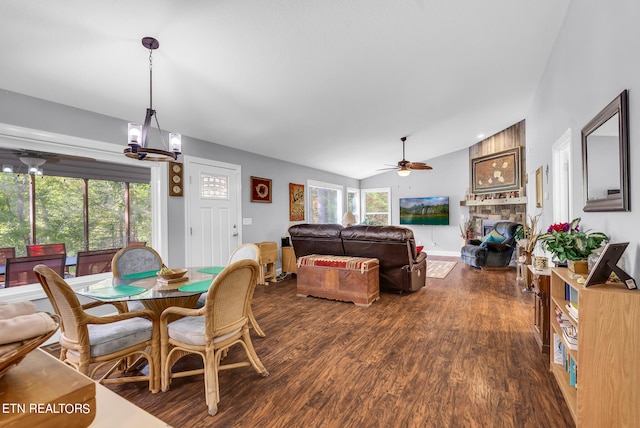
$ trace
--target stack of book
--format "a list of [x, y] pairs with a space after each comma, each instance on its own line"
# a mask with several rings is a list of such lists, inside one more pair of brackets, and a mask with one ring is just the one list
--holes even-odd
[[576, 321], [578, 320], [578, 309], [572, 304], [568, 304], [565, 306], [570, 316]]
[[578, 332], [576, 327], [570, 324], [571, 325], [567, 325], [561, 326], [563, 337], [568, 348], [572, 350], [578, 350]]

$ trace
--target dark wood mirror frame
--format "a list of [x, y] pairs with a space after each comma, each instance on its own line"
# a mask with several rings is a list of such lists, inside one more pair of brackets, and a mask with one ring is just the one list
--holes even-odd
[[[584, 211], [630, 211], [629, 188], [628, 123], [628, 94], [626, 89], [613, 100], [582, 129], [582, 157], [583, 177]], [[588, 148], [589, 137], [593, 134], [610, 119], [618, 114], [618, 140], [619, 168], [619, 189], [614, 189], [612, 193], [604, 197], [596, 198], [589, 196], [589, 188], [590, 178], [592, 185], [596, 181], [594, 171], [590, 175], [588, 165], [589, 153]]]

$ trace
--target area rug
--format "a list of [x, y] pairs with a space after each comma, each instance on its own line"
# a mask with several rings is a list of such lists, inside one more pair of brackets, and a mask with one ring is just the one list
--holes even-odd
[[431, 261], [427, 260], [427, 272], [426, 276], [430, 278], [445, 278], [450, 271], [454, 268], [457, 262], [455, 261], [438, 261], [440, 260]]

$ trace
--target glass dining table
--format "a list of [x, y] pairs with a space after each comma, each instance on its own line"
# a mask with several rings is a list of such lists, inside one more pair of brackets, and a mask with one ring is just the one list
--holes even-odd
[[193, 267], [188, 269], [184, 276], [178, 281], [168, 283], [157, 276], [157, 271], [142, 272], [118, 277], [107, 278], [75, 291], [79, 295], [105, 302], [115, 302], [140, 301], [148, 309], [152, 310], [159, 316], [166, 307], [175, 306], [193, 308], [201, 294], [207, 291], [216, 275], [222, 271], [223, 267]]

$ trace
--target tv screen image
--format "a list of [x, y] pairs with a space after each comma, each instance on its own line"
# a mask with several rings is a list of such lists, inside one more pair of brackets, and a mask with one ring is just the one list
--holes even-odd
[[400, 208], [400, 224], [413, 225], [449, 225], [449, 197], [424, 197], [420, 198], [400, 198], [399, 202]]

